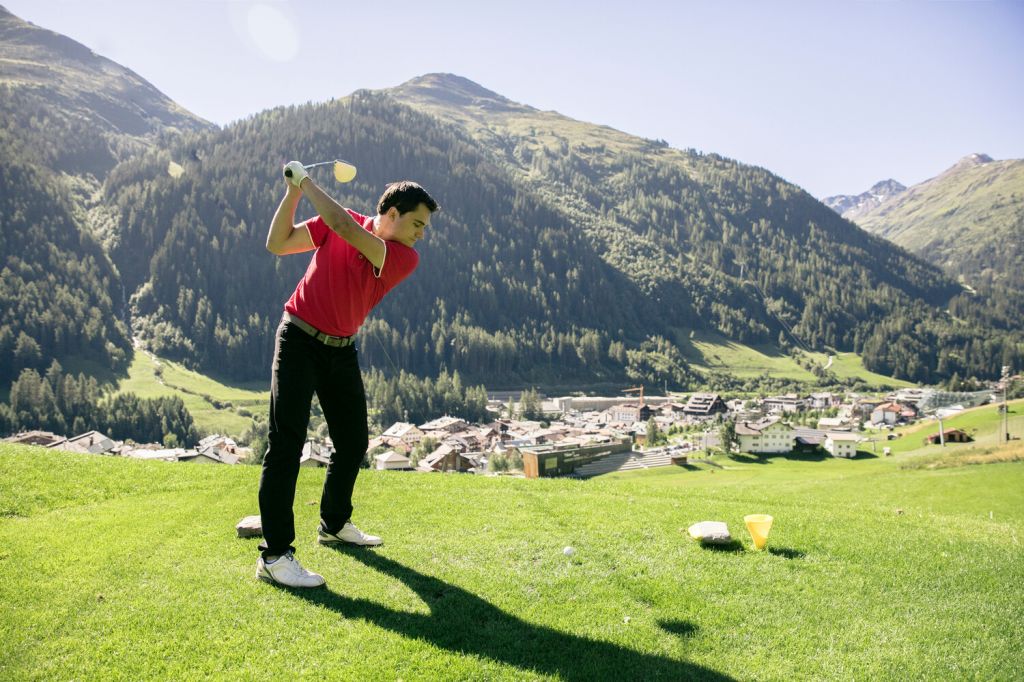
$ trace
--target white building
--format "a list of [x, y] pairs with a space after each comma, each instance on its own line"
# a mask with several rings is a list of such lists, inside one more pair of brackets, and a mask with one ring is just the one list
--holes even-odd
[[824, 446], [827, 451], [834, 457], [852, 458], [856, 456], [857, 445], [860, 440], [860, 436], [852, 433], [830, 432], [826, 434]]
[[411, 459], [399, 454], [392, 450], [381, 454], [375, 457], [376, 465], [376, 470], [397, 470], [412, 469]]
[[447, 415], [420, 425], [419, 429], [422, 433], [424, 437], [442, 438], [447, 434], [451, 434], [469, 427], [468, 423], [458, 418]]
[[423, 437], [423, 433], [418, 427], [413, 424], [405, 422], [396, 422], [381, 435], [380, 439], [389, 446], [393, 447], [401, 445], [407, 450], [411, 450]]
[[762, 408], [769, 413], [794, 413], [802, 411], [806, 409], [808, 404], [807, 400], [795, 394], [788, 394], [784, 396], [776, 396], [765, 398], [762, 403]]
[[903, 410], [903, 406], [894, 402], [888, 402], [878, 406], [871, 412], [870, 421], [873, 424], [880, 424], [893, 425], [900, 421]]
[[841, 397], [829, 392], [821, 392], [819, 393], [811, 393], [808, 403], [811, 409], [826, 409], [839, 406], [842, 402]]
[[777, 417], [770, 417], [757, 422], [740, 422], [736, 424], [736, 432], [740, 442], [740, 451], [754, 453], [781, 453], [793, 451], [795, 444], [795, 430], [788, 424], [783, 422]]

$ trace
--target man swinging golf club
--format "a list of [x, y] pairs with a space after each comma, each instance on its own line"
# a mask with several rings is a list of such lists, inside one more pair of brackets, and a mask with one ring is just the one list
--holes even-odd
[[[271, 221], [266, 247], [277, 256], [314, 251], [306, 272], [286, 304], [277, 335], [272, 367], [268, 446], [263, 465], [258, 496], [264, 537], [256, 573], [258, 579], [293, 587], [318, 587], [326, 582], [321, 575], [308, 571], [295, 559], [293, 506], [302, 448], [305, 441], [313, 393], [318, 396], [335, 449], [326, 474], [320, 505], [321, 518], [316, 540], [322, 544], [380, 545], [381, 538], [361, 532], [351, 521], [353, 488], [368, 445], [366, 398], [353, 339], [364, 319], [385, 294], [415, 270], [419, 260], [413, 245], [422, 238], [438, 205], [420, 185], [407, 181], [390, 184], [379, 199], [376, 217], [365, 216], [343, 207], [326, 194], [309, 176], [302, 164], [293, 160], [284, 167], [287, 190]], [[295, 226], [294, 221], [297, 205], [303, 194], [320, 215]]]

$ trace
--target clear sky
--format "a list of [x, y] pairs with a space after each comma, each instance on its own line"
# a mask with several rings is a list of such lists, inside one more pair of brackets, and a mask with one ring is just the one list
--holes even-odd
[[811, 1], [801, 2], [657, 1], [465, 0], [378, 1], [315, 0], [0, 0], [9, 11], [38, 25], [69, 36], [134, 71], [195, 114], [221, 125], [274, 106], [340, 97], [360, 88], [386, 88], [431, 71], [457, 73], [516, 101], [635, 134], [763, 166], [819, 196], [863, 191], [889, 176], [908, 185], [933, 177], [968, 153], [985, 152], [995, 158], [1024, 158], [1024, 1], [866, 2]]

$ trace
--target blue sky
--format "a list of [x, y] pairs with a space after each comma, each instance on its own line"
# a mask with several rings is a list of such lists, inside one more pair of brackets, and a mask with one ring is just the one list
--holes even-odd
[[138, 73], [192, 112], [221, 125], [274, 106], [342, 97], [359, 88], [387, 88], [428, 72], [455, 72], [518, 102], [687, 148], [719, 153], [746, 163], [763, 166], [819, 196], [863, 191], [878, 180], [892, 177], [908, 185], [930, 178], [973, 151], [998, 158], [1024, 158], [1024, 1], [921, 2], [652, 2], [575, 2], [520, 0], [509, 2], [294, 0], [0, 0], [9, 11], [38, 25], [65, 34]]

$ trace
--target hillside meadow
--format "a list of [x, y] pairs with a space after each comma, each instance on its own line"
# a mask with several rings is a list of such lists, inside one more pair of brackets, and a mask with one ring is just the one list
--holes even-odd
[[176, 396], [181, 397], [199, 429], [203, 434], [220, 433], [238, 436], [245, 432], [252, 424], [251, 414], [265, 414], [269, 400], [269, 359], [266, 381], [241, 384], [227, 383], [189, 369], [176, 362], [160, 358], [147, 352], [139, 351], [134, 354], [127, 377], [118, 382], [117, 389], [120, 393], [134, 393], [143, 398], [153, 398], [161, 396]]
[[[322, 470], [302, 470], [296, 501], [298, 558], [327, 577], [327, 588], [303, 592], [276, 588], [253, 579], [257, 541], [236, 539], [233, 524], [256, 510], [257, 468], [143, 462], [0, 445], [0, 675], [3, 679], [254, 679], [285, 675], [302, 679], [402, 680], [785, 679], [1010, 679], [1024, 662], [1021, 606], [1024, 464], [1017, 462], [943, 468], [905, 468], [921, 454], [856, 460], [716, 457], [717, 466], [668, 467], [586, 481], [522, 479], [364, 471], [356, 488], [356, 523], [386, 538], [382, 548], [338, 551], [313, 544]], [[727, 521], [735, 542], [720, 549], [701, 548], [684, 533], [689, 524], [703, 520]], [[767, 551], [754, 551], [741, 518], [757, 511], [775, 516]]]

